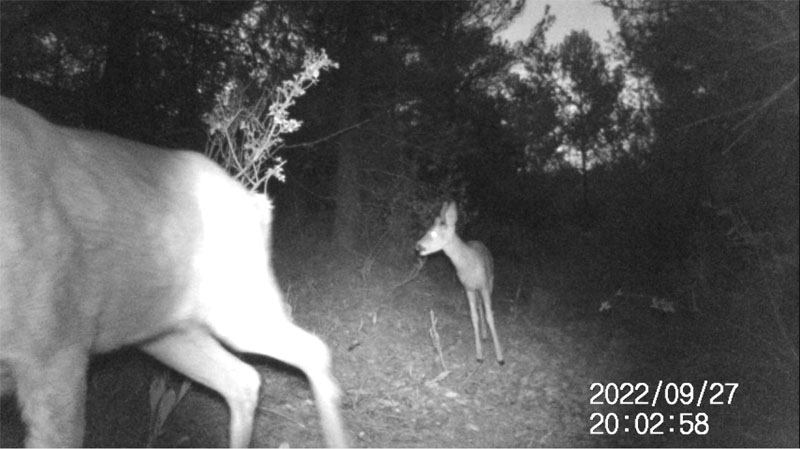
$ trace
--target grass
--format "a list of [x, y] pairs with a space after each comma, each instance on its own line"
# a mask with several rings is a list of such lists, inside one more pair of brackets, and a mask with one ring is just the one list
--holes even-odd
[[[363, 447], [575, 447], [662, 446], [667, 447], [798, 446], [798, 369], [774, 357], [761, 342], [725, 324], [726, 320], [692, 312], [686, 303], [673, 313], [664, 313], [634, 301], [601, 313], [600, 304], [614, 296], [613, 288], [595, 280], [608, 275], [589, 276], [574, 267], [590, 266], [589, 255], [567, 248], [559, 260], [554, 250], [535, 260], [496, 252], [497, 271], [494, 301], [498, 331], [506, 353], [506, 366], [496, 365], [491, 344], [485, 344], [486, 362], [476, 363], [468, 305], [452, 268], [444, 256], [434, 256], [413, 278], [414, 256], [394, 258], [392, 263], [371, 257], [367, 269], [361, 256], [336, 252], [320, 239], [287, 245], [287, 238], [277, 239], [276, 269], [294, 317], [301, 326], [321, 336], [331, 346], [335, 372], [343, 391], [342, 410], [352, 444]], [[149, 382], [162, 368], [156, 362], [133, 350], [97, 358], [90, 375], [86, 443], [90, 446], [143, 446], [147, 444]], [[314, 404], [305, 379], [296, 369], [260, 358], [247, 357], [261, 371], [264, 381], [252, 446], [315, 447], [323, 444]], [[186, 447], [227, 445], [228, 418], [226, 406], [217, 394], [194, 384], [169, 416], [155, 445]], [[739, 383], [731, 403], [723, 405], [599, 405], [590, 403], [595, 382], [603, 386], [642, 382], [654, 390], [659, 381], [698, 388], [705, 382]], [[633, 431], [599, 436], [590, 432], [599, 415], [614, 412], [621, 415], [707, 413], [709, 429], [706, 435], [673, 433], [640, 435]], [[5, 400], [2, 409], [2, 446], [22, 444], [19, 419]], [[431, 312], [435, 314], [439, 348], [431, 341]], [[450, 373], [443, 376], [442, 359]]]

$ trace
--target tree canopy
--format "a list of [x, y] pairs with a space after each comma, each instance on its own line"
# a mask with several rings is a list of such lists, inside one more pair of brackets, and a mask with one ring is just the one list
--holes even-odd
[[678, 261], [697, 256], [697, 241], [707, 234], [724, 235], [724, 226], [716, 217], [731, 210], [757, 232], [773, 233], [785, 245], [797, 240], [797, 2], [698, 2], [634, 0], [606, 0], [620, 26], [612, 54], [604, 54], [587, 33], [575, 30], [560, 43], [547, 44], [545, 35], [555, 19], [547, 10], [522, 42], [506, 43], [494, 37], [520, 14], [525, 2], [497, 0], [464, 2], [154, 2], [1, 2], [0, 90], [63, 123], [102, 130], [169, 147], [204, 148], [210, 132], [202, 117], [213, 109], [216, 95], [234, 80], [252, 97], [274, 90], [300, 70], [307, 52], [325, 50], [340, 68], [323, 74], [288, 111], [302, 123], [298, 131], [285, 136], [287, 184], [269, 186], [298, 214], [328, 212], [334, 242], [346, 248], [374, 245], [380, 235], [391, 235], [402, 249], [443, 199], [459, 199], [468, 225], [476, 211], [525, 226], [622, 227], [651, 248], [648, 256], [633, 252], [626, 265], [658, 272], [668, 260]]

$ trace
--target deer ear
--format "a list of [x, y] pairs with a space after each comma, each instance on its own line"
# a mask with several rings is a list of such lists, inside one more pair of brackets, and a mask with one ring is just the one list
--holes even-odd
[[450, 224], [455, 224], [457, 220], [457, 215], [456, 202], [452, 201], [445, 204], [442, 211], [442, 215], [445, 221]]
[[450, 203], [448, 202], [444, 202], [442, 208], [440, 212], [440, 216], [444, 221], [446, 214], [447, 210]]

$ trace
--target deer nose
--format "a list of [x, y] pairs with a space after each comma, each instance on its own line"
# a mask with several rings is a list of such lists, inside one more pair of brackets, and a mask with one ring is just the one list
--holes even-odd
[[415, 247], [416, 252], [420, 253], [421, 252], [423, 251], [423, 248], [421, 244], [419, 243], [417, 243]]

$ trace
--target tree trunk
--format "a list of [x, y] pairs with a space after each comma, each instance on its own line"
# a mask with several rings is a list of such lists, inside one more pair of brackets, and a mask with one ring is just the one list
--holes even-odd
[[[355, 131], [349, 131], [342, 136], [338, 143], [337, 154], [336, 193], [336, 209], [334, 223], [334, 241], [337, 246], [349, 250], [354, 249], [357, 235], [355, 224], [359, 215], [358, 147]], [[340, 129], [350, 126], [357, 121], [359, 114], [358, 92], [355, 87], [347, 87], [344, 95], [342, 119]]]
[[582, 161], [582, 179], [583, 201], [583, 213], [585, 217], [589, 216], [588, 186], [587, 156], [587, 151], [582, 145], [581, 149]]
[[137, 21], [142, 19], [141, 5], [125, 2], [121, 2], [108, 9], [110, 28], [104, 72], [96, 86], [94, 107], [91, 113], [90, 126], [133, 139], [138, 136], [132, 135], [126, 124], [131, 116], [135, 116], [136, 102], [136, 76], [140, 62], [136, 55]]
[[[336, 192], [336, 208], [334, 220], [333, 239], [337, 246], [346, 250], [353, 250], [359, 236], [356, 228], [360, 215], [359, 169], [361, 164], [358, 130], [350, 130], [342, 135], [338, 142], [337, 155]], [[342, 93], [340, 112], [339, 129], [346, 129], [361, 120], [361, 104], [360, 97], [363, 86], [360, 60], [369, 42], [364, 30], [362, 8], [348, 8], [345, 20], [345, 37], [342, 43], [342, 51], [339, 55], [341, 70], [338, 74], [340, 82], [338, 88]]]

